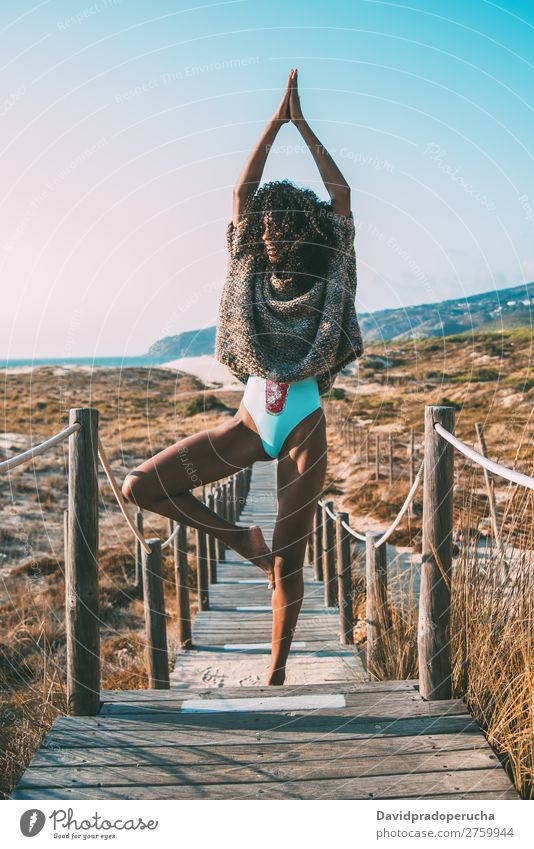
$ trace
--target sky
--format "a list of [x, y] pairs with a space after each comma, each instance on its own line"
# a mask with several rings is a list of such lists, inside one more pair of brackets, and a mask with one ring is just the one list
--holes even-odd
[[[215, 324], [227, 265], [226, 229], [231, 217], [233, 187], [252, 148], [279, 104], [291, 66], [297, 67], [303, 113], [350, 183], [356, 235], [358, 313], [456, 298], [534, 280], [533, 66], [530, 61], [534, 14], [533, 2], [381, 2], [377, 0], [278, 0], [180, 1], [87, 0], [4, 0], [0, 5], [0, 289], [0, 358], [142, 355], [159, 338]], [[329, 199], [316, 167], [294, 124], [282, 126], [268, 159], [262, 180], [289, 178]]]

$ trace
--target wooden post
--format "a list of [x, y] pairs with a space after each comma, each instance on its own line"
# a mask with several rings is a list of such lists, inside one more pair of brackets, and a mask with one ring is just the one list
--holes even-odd
[[375, 437], [375, 476], [376, 480], [379, 480], [380, 474], [380, 434], [377, 430]]
[[350, 535], [342, 523], [348, 524], [349, 518], [347, 512], [337, 512], [336, 517], [336, 541], [338, 593], [340, 617], [340, 643], [351, 646], [354, 642], [354, 629], [351, 568], [351, 554]]
[[391, 431], [389, 434], [388, 446], [389, 452], [389, 483], [391, 487], [393, 480], [393, 441]]
[[82, 429], [69, 435], [68, 504], [67, 553], [65, 571], [67, 670], [67, 708], [70, 715], [87, 716], [98, 714], [100, 706], [100, 645], [99, 622], [98, 561], [98, 410], [93, 408], [70, 408], [69, 413], [69, 425], [79, 422]]
[[[209, 576], [209, 583], [217, 583], [217, 552], [216, 539], [212, 534], [208, 534], [207, 543], [208, 568]], [[208, 496], [208, 507], [212, 510], [214, 510], [214, 496], [211, 492]]]
[[382, 544], [379, 548], [375, 548], [375, 542], [380, 538], [381, 534], [367, 530], [366, 535], [366, 661], [367, 671], [376, 675], [384, 670], [387, 647], [387, 636], [391, 623], [387, 592], [387, 556], [386, 545]]
[[162, 565], [161, 542], [160, 538], [151, 538], [147, 542], [152, 552], [148, 554], [143, 548], [143, 559], [142, 563], [145, 622], [146, 632], [146, 649], [149, 683], [149, 688], [166, 689], [170, 687], [169, 678], [166, 621]]
[[180, 524], [178, 532], [173, 542], [177, 607], [178, 631], [178, 641], [180, 649], [187, 650], [192, 649], [190, 604], [189, 597], [188, 570], [187, 537], [187, 528], [185, 524]]
[[314, 568], [314, 577], [316, 581], [323, 581], [323, 569], [322, 518], [323, 511], [321, 505], [317, 504], [315, 513], [314, 528], [314, 560], [313, 564]]
[[195, 528], [197, 561], [197, 581], [199, 605], [199, 610], [209, 610], [209, 580], [207, 556], [206, 533]]
[[323, 564], [324, 586], [324, 599], [326, 607], [334, 607], [336, 602], [336, 578], [335, 555], [335, 528], [334, 521], [326, 510], [330, 510], [333, 514], [334, 506], [333, 501], [327, 501], [323, 507], [323, 515], [322, 519], [323, 527]]
[[314, 532], [313, 521], [312, 526], [308, 535], [307, 542], [306, 554], [307, 560], [308, 565], [313, 567], [314, 561]]
[[[142, 590], [142, 545], [136, 537], [135, 574], [135, 587]], [[136, 514], [136, 526], [142, 535], [144, 535], [143, 524], [143, 514], [141, 509], [137, 509]]]
[[442, 405], [426, 405], [425, 410], [424, 476], [423, 483], [423, 523], [421, 577], [418, 632], [419, 690], [423, 698], [435, 700], [451, 698], [450, 625], [450, 587], [452, 554], [454, 459], [454, 448], [438, 434], [434, 427], [434, 422], [438, 422], [450, 432], [454, 434], [454, 407]]
[[[410, 428], [409, 458], [410, 490], [412, 486], [415, 478], [414, 461], [415, 460], [414, 455], [415, 451], [414, 440], [414, 429]], [[415, 515], [413, 500], [413, 498], [409, 506], [409, 516], [413, 518]]]
[[[215, 510], [219, 516], [224, 517], [223, 500], [223, 495], [222, 486], [220, 485], [216, 488], [215, 495]], [[220, 562], [225, 560], [225, 546], [223, 541], [219, 539], [216, 540], [217, 557], [217, 561]]]
[[227, 514], [228, 521], [235, 522], [235, 512], [234, 489], [234, 479], [231, 475], [228, 480], [227, 487], [227, 503], [228, 507]]
[[66, 508], [63, 512], [63, 530], [64, 552], [64, 574], [66, 575], [67, 570], [68, 552], [68, 511]]
[[240, 517], [242, 506], [242, 469], [236, 473], [235, 478], [235, 503], [236, 507], [235, 512], [235, 521], [238, 521]]
[[[224, 519], [228, 520], [228, 516], [229, 512], [228, 507], [228, 486], [226, 481], [222, 483], [221, 488], [222, 495], [221, 500], [221, 515]], [[227, 547], [225, 543], [222, 543], [224, 552], [226, 554]]]
[[[493, 482], [486, 467], [482, 467], [488, 499], [492, 526], [495, 541], [498, 548], [502, 553], [502, 544], [500, 531], [498, 523], [497, 508]], [[487, 448], [482, 424], [476, 421], [475, 426], [479, 444], [480, 451], [484, 457], [487, 457]]]

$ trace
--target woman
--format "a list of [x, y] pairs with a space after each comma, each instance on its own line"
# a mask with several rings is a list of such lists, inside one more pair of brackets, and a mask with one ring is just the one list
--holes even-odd
[[[227, 228], [229, 267], [220, 303], [215, 355], [246, 386], [238, 411], [230, 421], [183, 439], [152, 457], [127, 476], [122, 489], [125, 498], [141, 507], [209, 532], [266, 572], [272, 592], [273, 623], [271, 664], [266, 684], [283, 685], [286, 664], [303, 597], [303, 565], [307, 539], [326, 473], [326, 427], [320, 396], [328, 392], [340, 370], [364, 351], [354, 304], [356, 276], [353, 220], [349, 185], [302, 115], [297, 85], [297, 69], [292, 69], [279, 107], [245, 165], [233, 193], [233, 217]], [[213, 482], [255, 462], [277, 459], [278, 509], [271, 552], [258, 526], [240, 527], [220, 517], [193, 496], [190, 490], [201, 483]], [[332, 202], [322, 202], [310, 189], [300, 189], [287, 180], [259, 185], [269, 150], [283, 123], [294, 122], [313, 156]], [[195, 474], [195, 483], [190, 482], [183, 458]]]

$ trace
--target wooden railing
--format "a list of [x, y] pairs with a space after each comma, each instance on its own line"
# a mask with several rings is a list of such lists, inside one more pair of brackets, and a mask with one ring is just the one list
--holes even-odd
[[[335, 511], [332, 501], [319, 500], [308, 544], [308, 557], [313, 566], [316, 579], [324, 579], [326, 606], [340, 605], [340, 640], [349, 644], [353, 641], [351, 615], [346, 613], [353, 603], [350, 583], [342, 577], [351, 574], [352, 557], [345, 537], [349, 535], [365, 543], [366, 625], [366, 666], [368, 671], [380, 668], [386, 653], [386, 636], [391, 626], [391, 611], [389, 607], [386, 547], [385, 543], [412, 502], [420, 475], [424, 468], [421, 580], [419, 602], [418, 637], [419, 689], [425, 699], [447, 699], [451, 697], [450, 626], [451, 578], [453, 531], [454, 448], [486, 469], [514, 483], [534, 489], [534, 478], [487, 459], [485, 442], [481, 438], [481, 426], [476, 427], [482, 454], [468, 447], [454, 436], [455, 407], [446, 405], [425, 406], [423, 459], [417, 475], [410, 471], [411, 489], [399, 513], [385, 534], [368, 531], [364, 534], [350, 528], [346, 513]], [[345, 434], [346, 443], [354, 450], [358, 426], [351, 422], [348, 428], [338, 414], [333, 414], [333, 425]], [[360, 456], [365, 455], [369, 432], [360, 431]], [[409, 443], [411, 459], [415, 455], [412, 430]]]
[[[426, 406], [425, 411], [424, 457], [403, 507], [385, 534], [368, 531], [361, 535], [350, 527], [347, 513], [334, 510], [334, 502], [319, 500], [309, 542], [309, 554], [317, 580], [324, 580], [324, 600], [327, 608], [339, 604], [341, 643], [353, 644], [353, 617], [351, 536], [366, 542], [366, 608], [368, 669], [379, 660], [389, 619], [385, 543], [411, 503], [424, 467], [422, 560], [418, 636], [420, 694], [427, 699], [448, 699], [451, 694], [449, 632], [453, 513], [454, 448], [486, 469], [515, 483], [534, 489], [534, 478], [493, 462], [454, 437], [454, 408], [450, 406]], [[143, 591], [146, 631], [147, 663], [150, 688], [169, 688], [169, 674], [162, 550], [173, 545], [178, 619], [178, 640], [181, 650], [192, 648], [188, 576], [187, 526], [171, 524], [169, 539], [143, 538], [141, 513], [131, 520], [98, 436], [98, 409], [74, 408], [69, 411], [69, 427], [39, 445], [0, 464], [0, 472], [12, 469], [65, 439], [69, 439], [68, 508], [65, 524], [65, 573], [68, 711], [76, 715], [96, 715], [100, 706], [100, 662], [98, 560], [98, 462], [99, 456], [118, 502], [136, 540], [135, 581]], [[250, 487], [251, 470], [250, 466], [203, 490], [203, 500], [229, 521], [238, 521]], [[209, 584], [217, 581], [217, 564], [226, 558], [226, 546], [205, 532], [195, 530], [199, 609], [209, 609]]]

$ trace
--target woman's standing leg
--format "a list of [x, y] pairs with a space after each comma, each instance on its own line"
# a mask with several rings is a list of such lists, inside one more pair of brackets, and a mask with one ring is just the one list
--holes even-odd
[[244, 424], [237, 415], [231, 421], [187, 437], [166, 448], [146, 461], [127, 475], [122, 484], [122, 493], [127, 500], [145, 509], [205, 531], [226, 543], [234, 550], [261, 568], [272, 579], [273, 559], [260, 528], [255, 525], [247, 527], [239, 526], [224, 519], [196, 498], [190, 490], [228, 476], [258, 460], [271, 459], [265, 452], [258, 435]]
[[272, 548], [274, 557], [275, 587], [272, 597], [273, 618], [271, 667], [267, 683], [277, 685], [284, 684], [286, 663], [303, 599], [303, 566], [308, 536], [312, 526], [316, 505], [323, 488], [326, 471], [327, 456], [326, 427], [324, 412], [321, 408], [303, 419], [290, 434], [278, 459], [277, 479], [278, 499], [278, 512], [273, 535]]

